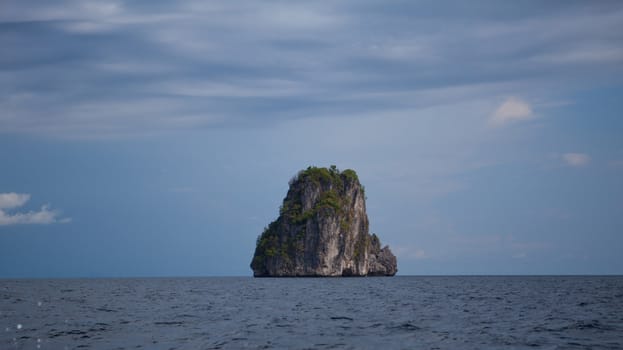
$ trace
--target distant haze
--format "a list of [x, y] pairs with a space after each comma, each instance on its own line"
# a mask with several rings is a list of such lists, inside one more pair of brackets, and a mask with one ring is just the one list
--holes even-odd
[[399, 274], [623, 274], [623, 3], [619, 1], [555, 1], [385, 2], [350, 0], [338, 2], [226, 1], [8, 1], [0, 5], [0, 278], [21, 277], [252, 275], [249, 266], [258, 234], [276, 217], [292, 176], [310, 165], [355, 169], [365, 188], [370, 227], [397, 254]]

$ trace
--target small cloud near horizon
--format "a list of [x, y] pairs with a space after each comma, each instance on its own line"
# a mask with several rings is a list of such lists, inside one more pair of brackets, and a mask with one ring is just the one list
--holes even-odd
[[509, 97], [498, 107], [489, 120], [490, 124], [494, 126], [501, 126], [513, 122], [529, 120], [535, 118], [531, 105], [522, 99], [515, 97]]
[[411, 246], [397, 246], [393, 249], [398, 257], [410, 260], [416, 260], [427, 259], [431, 256], [425, 251], [423, 249]]
[[32, 211], [19, 213], [9, 213], [5, 210], [10, 210], [21, 207], [29, 201], [32, 195], [10, 192], [12, 193], [0, 193], [0, 226], [4, 226], [20, 224], [42, 224], [67, 223], [71, 221], [71, 218], [59, 218], [60, 213], [59, 211], [50, 209], [49, 205], [43, 205], [39, 211]]
[[590, 164], [590, 156], [584, 153], [566, 153], [561, 156], [567, 165], [575, 167], [579, 167], [586, 166], [589, 162]]

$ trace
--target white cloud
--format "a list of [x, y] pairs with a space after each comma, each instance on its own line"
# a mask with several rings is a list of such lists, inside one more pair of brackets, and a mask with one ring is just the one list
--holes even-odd
[[7, 209], [13, 209], [23, 206], [30, 198], [30, 194], [8, 193], [0, 193], [0, 226], [23, 224], [41, 224], [64, 223], [70, 222], [71, 218], [59, 218], [60, 213], [59, 211], [50, 209], [48, 205], [43, 205], [39, 211], [32, 211], [20, 213], [9, 213], [4, 210]]
[[590, 156], [584, 153], [567, 153], [562, 155], [563, 160], [570, 166], [579, 167], [587, 165], [590, 161]]
[[25, 204], [30, 198], [30, 194], [7, 193], [0, 193], [0, 209], [9, 209], [19, 207]]
[[490, 119], [490, 123], [495, 126], [498, 126], [512, 122], [532, 119], [534, 116], [531, 105], [524, 101], [516, 97], [510, 97], [505, 100], [496, 110]]

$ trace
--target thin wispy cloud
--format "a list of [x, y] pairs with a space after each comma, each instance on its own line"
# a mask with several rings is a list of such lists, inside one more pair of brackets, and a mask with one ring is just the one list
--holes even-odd
[[567, 165], [574, 167], [582, 167], [587, 165], [590, 163], [591, 159], [589, 155], [584, 153], [566, 153], [562, 155], [562, 158]]
[[428, 253], [424, 250], [422, 248], [410, 246], [402, 246], [398, 245], [393, 248], [394, 252], [399, 258], [407, 260], [416, 260], [429, 259], [430, 257]]
[[15, 209], [23, 206], [30, 200], [31, 194], [11, 193], [0, 193], [0, 226], [16, 225], [21, 224], [42, 224], [65, 223], [70, 222], [71, 218], [60, 218], [61, 213], [59, 211], [51, 209], [48, 205], [43, 205], [38, 211], [14, 212]]

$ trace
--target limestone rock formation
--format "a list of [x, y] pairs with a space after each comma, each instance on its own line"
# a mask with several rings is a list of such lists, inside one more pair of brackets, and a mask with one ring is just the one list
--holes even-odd
[[374, 234], [370, 235], [368, 229], [369, 224], [366, 212], [364, 188], [359, 182], [356, 172], [350, 169], [340, 172], [334, 165], [330, 169], [310, 167], [300, 172], [290, 182], [290, 187], [281, 207], [279, 217], [265, 228], [264, 232], [258, 237], [255, 253], [251, 265], [255, 277], [336, 276], [393, 276], [397, 271], [396, 258], [387, 245], [382, 249], [379, 238]]

